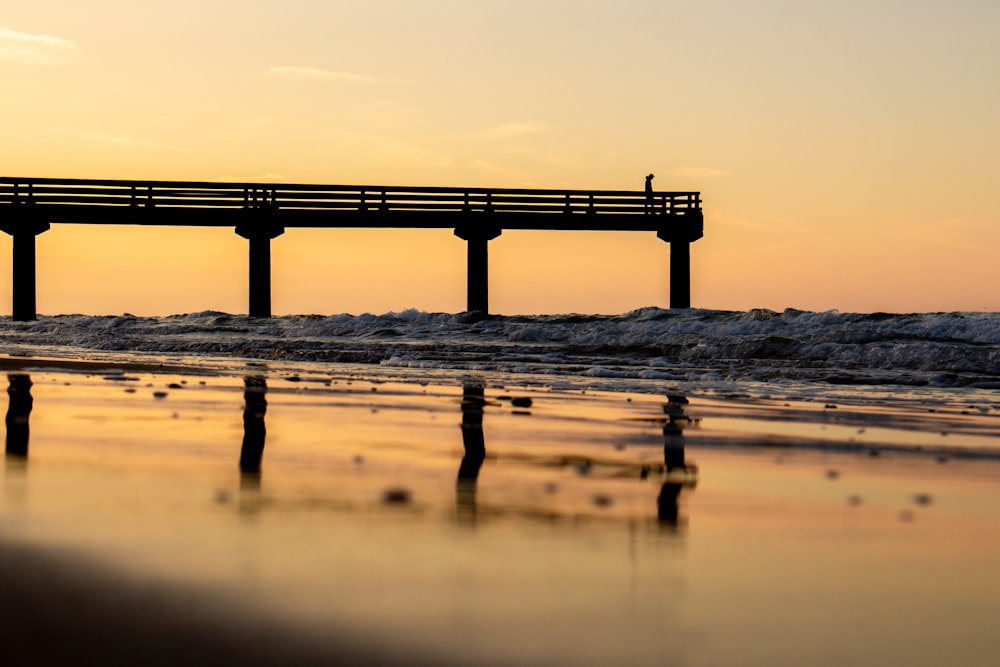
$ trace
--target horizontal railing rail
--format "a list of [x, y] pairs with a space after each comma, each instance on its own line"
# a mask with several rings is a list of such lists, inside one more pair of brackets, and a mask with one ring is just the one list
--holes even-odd
[[226, 183], [183, 181], [104, 180], [2, 177], [0, 181], [0, 204], [72, 207], [132, 207], [186, 209], [259, 209], [307, 212], [430, 212], [453, 213], [467, 212], [617, 215], [680, 214], [701, 209], [700, 192], [655, 192], [651, 198], [641, 191], [415, 187], [363, 185], [332, 185], [265, 183]]

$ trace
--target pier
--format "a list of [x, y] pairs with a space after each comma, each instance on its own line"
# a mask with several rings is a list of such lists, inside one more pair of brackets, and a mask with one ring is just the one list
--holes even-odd
[[669, 308], [690, 308], [690, 244], [704, 235], [700, 192], [655, 192], [651, 195], [638, 191], [425, 187], [68, 179], [0, 177], [0, 230], [13, 237], [12, 317], [24, 321], [36, 319], [36, 280], [35, 237], [60, 224], [230, 227], [249, 244], [249, 316], [271, 316], [271, 278], [270, 243], [289, 228], [381, 228], [450, 229], [467, 244], [467, 310], [489, 313], [488, 244], [505, 230], [596, 231], [651, 232], [670, 245]]

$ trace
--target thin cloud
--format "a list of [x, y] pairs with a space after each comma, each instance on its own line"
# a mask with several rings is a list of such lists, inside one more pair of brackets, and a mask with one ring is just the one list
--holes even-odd
[[270, 67], [260, 71], [257, 75], [263, 78], [299, 81], [338, 81], [364, 83], [394, 83], [400, 80], [372, 76], [353, 72], [333, 71], [310, 67], [279, 66], [281, 67]]
[[5, 27], [0, 27], [0, 59], [28, 65], [59, 65], [68, 64], [78, 60], [83, 56], [78, 44], [68, 40], [52, 36], [23, 33], [11, 30]]
[[70, 142], [81, 148], [123, 148], [143, 150], [157, 150], [162, 149], [164, 145], [133, 137], [111, 133], [93, 132], [66, 132], [56, 131], [47, 133], [41, 137], [41, 141], [48, 143], [58, 143], [63, 144]]
[[669, 172], [670, 176], [681, 178], [716, 178], [726, 176], [730, 173], [725, 170], [716, 169], [704, 167], [678, 167]]
[[544, 124], [532, 121], [524, 121], [522, 122], [510, 122], [501, 124], [485, 130], [482, 134], [483, 138], [493, 141], [499, 141], [542, 132], [548, 128]]

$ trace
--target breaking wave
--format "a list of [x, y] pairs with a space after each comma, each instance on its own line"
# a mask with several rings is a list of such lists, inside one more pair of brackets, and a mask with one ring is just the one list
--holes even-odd
[[303, 315], [257, 318], [211, 311], [162, 317], [64, 315], [43, 317], [32, 323], [0, 318], [0, 338], [10, 354], [68, 353], [84, 354], [89, 351], [222, 357], [283, 361], [346, 362], [404, 368], [493, 371], [519, 373], [700, 382], [770, 382], [789, 380], [833, 384], [1000, 388], [1000, 314], [964, 312], [898, 314], [752, 310], [747, 312], [645, 308], [617, 316], [566, 315], [475, 318], [467, 314], [432, 313], [414, 310], [378, 315]]

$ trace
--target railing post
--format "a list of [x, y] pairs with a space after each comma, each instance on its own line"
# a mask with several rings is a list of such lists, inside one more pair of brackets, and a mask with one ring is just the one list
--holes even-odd
[[467, 311], [488, 314], [489, 310], [488, 301], [488, 242], [500, 236], [501, 230], [497, 225], [478, 223], [469, 223], [455, 229], [455, 235], [467, 241]]

